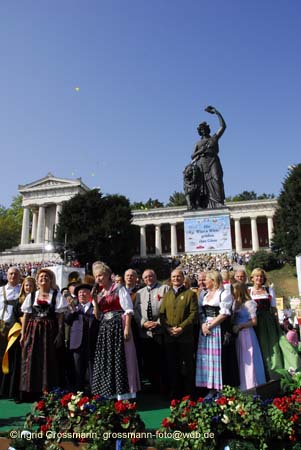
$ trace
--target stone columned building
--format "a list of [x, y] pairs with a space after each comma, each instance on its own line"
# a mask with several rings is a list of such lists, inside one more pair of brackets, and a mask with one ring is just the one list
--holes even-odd
[[[23, 198], [22, 206], [24, 210], [20, 246], [0, 253], [0, 263], [12, 263], [59, 259], [59, 255], [54, 252], [56, 240], [56, 231], [63, 202], [71, 199], [74, 195], [87, 192], [91, 189], [84, 184], [80, 178], [74, 180], [59, 178], [49, 173], [45, 177], [25, 185], [19, 185], [18, 189]], [[144, 258], [150, 256], [179, 256], [185, 253], [185, 216], [188, 212], [186, 206], [179, 207], [166, 207], [147, 210], [134, 210], [132, 223], [140, 228], [140, 239], [132, 244], [136, 250], [136, 256]], [[238, 202], [229, 202], [225, 204], [225, 209], [230, 218], [231, 250], [239, 253], [254, 252], [260, 249], [269, 249], [273, 236], [273, 218], [277, 205], [277, 199], [266, 199]], [[205, 216], [217, 210], [195, 210], [192, 214]]]
[[0, 262], [9, 263], [27, 262], [54, 259], [60, 258], [54, 251], [54, 246], [56, 230], [59, 220], [59, 215], [62, 208], [62, 203], [71, 199], [74, 195], [83, 193], [88, 191], [89, 187], [84, 184], [80, 178], [74, 180], [59, 178], [50, 173], [43, 178], [28, 184], [18, 186], [18, 189], [23, 198], [22, 202], [23, 210], [23, 219], [22, 226], [21, 241], [19, 246], [4, 252], [0, 255]]

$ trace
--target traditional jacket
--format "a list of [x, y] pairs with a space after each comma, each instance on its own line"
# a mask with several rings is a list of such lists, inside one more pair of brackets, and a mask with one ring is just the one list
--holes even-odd
[[[193, 340], [193, 325], [196, 323], [198, 315], [198, 301], [195, 292], [182, 286], [178, 290], [176, 294], [173, 288], [172, 288], [164, 295], [160, 309], [160, 320], [165, 333], [165, 342], [172, 342], [176, 339], [182, 342], [189, 342]], [[183, 328], [182, 333], [175, 337], [171, 336], [167, 331], [167, 327], [176, 327], [174, 326]]]

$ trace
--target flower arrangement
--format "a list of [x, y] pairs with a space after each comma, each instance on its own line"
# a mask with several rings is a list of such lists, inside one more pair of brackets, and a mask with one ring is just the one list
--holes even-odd
[[[110, 400], [97, 396], [89, 397], [80, 392], [75, 393], [63, 391], [58, 388], [44, 394], [40, 401], [35, 404], [32, 413], [28, 415], [26, 420], [25, 429], [36, 432], [31, 434], [39, 436], [39, 443], [46, 442], [48, 448], [54, 449], [59, 448], [59, 443], [63, 440], [70, 440], [84, 444], [87, 443], [87, 447], [90, 450], [115, 448], [116, 435], [121, 435], [123, 440], [126, 433], [129, 432], [136, 435], [144, 431], [145, 427], [141, 419], [136, 410], [136, 403], [128, 401], [122, 401]], [[130, 440], [132, 448], [136, 446], [138, 440], [134, 437]], [[29, 448], [29, 443], [26, 439], [26, 448]], [[23, 447], [17, 446], [18, 449]]]
[[178, 400], [172, 400], [170, 407], [170, 416], [162, 420], [162, 429], [168, 432], [179, 430], [186, 436], [181, 442], [179, 449], [217, 449], [221, 442], [230, 438], [243, 441], [253, 443], [255, 448], [263, 450], [268, 448], [272, 439], [290, 441], [295, 442], [301, 435], [301, 389], [296, 390], [289, 396], [266, 400], [262, 400], [259, 396], [253, 396], [244, 394], [237, 389], [226, 386], [222, 391], [212, 398], [200, 398], [195, 402], [188, 396]]
[[301, 389], [297, 388], [290, 396], [277, 397], [268, 405], [266, 417], [267, 427], [271, 436], [276, 437], [279, 439], [288, 439], [291, 441], [297, 441], [297, 436], [301, 437]]

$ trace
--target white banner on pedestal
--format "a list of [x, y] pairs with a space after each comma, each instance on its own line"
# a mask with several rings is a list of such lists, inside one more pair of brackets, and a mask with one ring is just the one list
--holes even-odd
[[185, 241], [185, 249], [186, 253], [192, 253], [231, 252], [232, 250], [230, 220], [229, 215], [211, 215], [208, 216], [184, 219]]

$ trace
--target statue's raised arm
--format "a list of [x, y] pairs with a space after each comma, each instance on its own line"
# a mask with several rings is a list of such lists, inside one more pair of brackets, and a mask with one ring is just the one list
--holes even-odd
[[192, 157], [192, 165], [197, 165], [199, 170], [201, 182], [197, 182], [198, 189], [200, 197], [196, 207], [211, 208], [220, 208], [224, 206], [224, 201], [225, 197], [223, 181], [223, 172], [219, 157], [219, 139], [223, 134], [226, 128], [226, 124], [220, 112], [214, 106], [206, 106], [205, 111], [211, 114], [216, 114], [218, 118], [220, 126], [217, 132], [211, 135], [210, 127], [207, 122], [201, 122], [197, 129], [201, 139], [196, 143]]
[[218, 138], [219, 139], [223, 134], [226, 128], [226, 124], [224, 119], [220, 112], [214, 107], [209, 105], [204, 110], [209, 113], [211, 114], [215, 114], [218, 116], [220, 127], [216, 133], [215, 133]]

